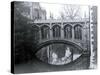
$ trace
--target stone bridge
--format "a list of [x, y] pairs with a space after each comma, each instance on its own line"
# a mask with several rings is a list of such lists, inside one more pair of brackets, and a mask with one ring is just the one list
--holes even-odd
[[[89, 20], [87, 19], [83, 19], [79, 20], [37, 20], [33, 22], [29, 22], [30, 25], [32, 25], [33, 29], [34, 40], [38, 41], [36, 43], [38, 44], [37, 47], [40, 47], [39, 45], [41, 45], [41, 44], [46, 42], [48, 44], [47, 42], [53, 41], [54, 39], [54, 41], [57, 40], [55, 41], [59, 40], [63, 42], [66, 41], [68, 41], [74, 43], [77, 47], [77, 45], [82, 48], [82, 49], [86, 51], [86, 50], [90, 49], [88, 48], [89, 44]], [[35, 48], [37, 49], [39, 48]]]

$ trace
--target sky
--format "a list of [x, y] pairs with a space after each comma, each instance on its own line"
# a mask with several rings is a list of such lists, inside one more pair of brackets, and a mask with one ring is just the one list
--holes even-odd
[[[44, 3], [40, 3], [40, 6], [44, 9], [46, 10], [46, 15], [48, 20], [50, 16], [50, 13], [52, 13], [55, 19], [59, 18], [60, 16], [60, 12], [64, 10], [63, 9], [64, 5], [62, 4], [58, 4]], [[80, 8], [80, 14], [82, 18], [84, 18], [84, 14], [85, 12], [87, 18], [89, 15], [89, 10], [88, 6], [84, 5], [81, 5]]]

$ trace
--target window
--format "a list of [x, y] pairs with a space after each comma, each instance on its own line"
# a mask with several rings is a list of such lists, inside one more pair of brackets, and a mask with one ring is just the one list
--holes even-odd
[[48, 39], [50, 36], [50, 31], [49, 33], [50, 28], [47, 26], [45, 25], [41, 27], [41, 33], [42, 39]]
[[56, 38], [60, 37], [61, 35], [61, 27], [57, 25], [53, 26], [53, 37]]
[[82, 26], [81, 26], [77, 24], [74, 28], [75, 39], [77, 39], [81, 40], [82, 38]]
[[39, 40], [39, 27], [35, 25], [33, 27], [33, 32], [32, 30], [33, 34], [33, 39], [37, 41]]
[[69, 24], [65, 26], [64, 29], [64, 37], [68, 39], [72, 38], [72, 29], [71, 24], [70, 26]]

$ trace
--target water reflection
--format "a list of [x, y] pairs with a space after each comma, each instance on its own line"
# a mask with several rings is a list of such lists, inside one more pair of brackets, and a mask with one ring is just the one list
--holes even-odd
[[50, 45], [46, 47], [43, 48], [36, 53], [37, 58], [38, 58], [43, 61], [50, 64], [55, 65], [63, 65], [71, 62], [77, 59], [81, 54], [80, 50], [77, 50], [79, 49], [72, 46], [64, 44], [53, 44], [51, 45]]

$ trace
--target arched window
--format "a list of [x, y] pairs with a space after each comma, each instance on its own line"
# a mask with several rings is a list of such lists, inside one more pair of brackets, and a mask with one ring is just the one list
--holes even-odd
[[64, 28], [64, 37], [68, 39], [72, 38], [72, 29], [71, 25], [67, 24]]
[[79, 39], [80, 41], [82, 38], [82, 25], [81, 27], [78, 23], [74, 28], [75, 39]]
[[47, 26], [45, 25], [41, 27], [41, 33], [42, 39], [48, 39], [50, 36], [50, 31], [49, 33], [50, 28]]
[[37, 41], [38, 41], [40, 36], [39, 33], [39, 27], [35, 25], [34, 24], [32, 32], [33, 34], [33, 39]]
[[61, 27], [57, 25], [53, 26], [52, 30], [53, 28], [53, 37], [56, 38], [57, 36], [57, 38], [61, 36]]

